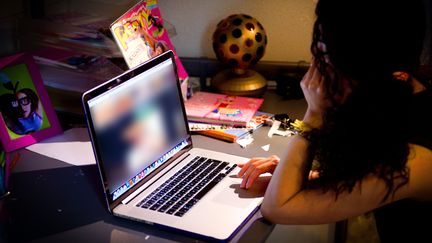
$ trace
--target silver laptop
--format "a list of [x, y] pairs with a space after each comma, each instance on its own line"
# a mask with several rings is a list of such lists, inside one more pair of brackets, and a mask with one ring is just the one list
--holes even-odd
[[247, 162], [247, 158], [197, 148], [193, 148], [177, 74], [173, 53], [169, 51], [83, 94], [83, 102], [93, 147], [103, 185], [109, 211], [117, 216], [156, 225], [162, 225], [217, 240], [229, 240], [239, 227], [255, 212], [262, 201], [262, 197], [248, 194], [240, 188], [241, 179], [236, 176], [239, 170], [235, 163]]

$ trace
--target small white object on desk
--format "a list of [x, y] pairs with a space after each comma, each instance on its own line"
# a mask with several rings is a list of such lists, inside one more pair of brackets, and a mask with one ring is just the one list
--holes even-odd
[[96, 163], [91, 143], [89, 140], [87, 129], [83, 128], [74, 128], [64, 132], [63, 134], [44, 140], [40, 142], [27, 147], [26, 149], [39, 154], [62, 161], [76, 166], [94, 164]]
[[254, 140], [254, 138], [250, 134], [242, 138], [238, 139], [237, 140], [236, 142], [243, 148], [244, 148], [251, 144]]
[[274, 135], [286, 136], [290, 136], [294, 133], [293, 132], [289, 130], [284, 130], [286, 131], [279, 130], [281, 123], [280, 121], [274, 120], [272, 126], [268, 132], [268, 137], [270, 138]]
[[268, 152], [270, 148], [270, 144], [266, 144], [268, 145], [265, 145], [261, 147], [264, 151]]

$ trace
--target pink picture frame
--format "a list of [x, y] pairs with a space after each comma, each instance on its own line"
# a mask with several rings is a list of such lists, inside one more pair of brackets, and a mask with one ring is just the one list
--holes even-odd
[[43, 81], [37, 66], [32, 56], [26, 53], [22, 53], [0, 59], [0, 139], [3, 147], [6, 152], [10, 152], [30, 145], [38, 142], [46, 138], [62, 133], [58, 120], [48, 94], [43, 85]]

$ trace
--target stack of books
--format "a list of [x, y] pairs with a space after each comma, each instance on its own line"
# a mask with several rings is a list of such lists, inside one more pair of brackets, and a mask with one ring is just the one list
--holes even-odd
[[259, 98], [253, 98], [227, 95], [204, 92], [196, 92], [193, 97], [185, 102], [186, 111], [189, 122], [189, 127], [192, 132], [216, 138], [230, 142], [235, 142], [246, 135], [251, 133], [256, 129], [263, 125], [267, 119], [271, 118], [271, 114], [258, 111], [264, 100]]
[[83, 54], [75, 51], [66, 50], [52, 47], [48, 47], [32, 52], [34, 58], [40, 69], [44, 82], [46, 86], [67, 91], [82, 93], [124, 72], [123, 70], [112, 62], [107, 58], [103, 56], [95, 56]]
[[[74, 12], [67, 12], [50, 15], [45, 20], [30, 20], [22, 25], [28, 28], [27, 34], [21, 38], [26, 46], [35, 45], [32, 53], [39, 67], [44, 83], [53, 99], [56, 110], [72, 111], [76, 113], [82, 114], [82, 109], [80, 99], [82, 93], [94, 87], [123, 73], [126, 69], [134, 67], [166, 51], [171, 50], [176, 53], [169, 36], [173, 31], [165, 27], [158, 5], [157, 1], [151, 1], [141, 0], [113, 22], [113, 18]], [[188, 95], [188, 74], [176, 54], [176, 63], [184, 100]]]

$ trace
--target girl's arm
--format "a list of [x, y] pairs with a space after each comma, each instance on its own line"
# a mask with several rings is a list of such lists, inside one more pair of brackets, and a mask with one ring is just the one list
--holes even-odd
[[[409, 169], [409, 182], [400, 188], [395, 192], [394, 197], [389, 197], [386, 201], [382, 202], [382, 200], [387, 191], [386, 183], [381, 179], [372, 175], [365, 178], [356, 184], [351, 193], [345, 191], [339, 194], [337, 200], [333, 191], [329, 191], [325, 192], [320, 189], [303, 189], [304, 182], [307, 177], [307, 158], [301, 155], [307, 151], [309, 142], [303, 138], [296, 136], [289, 143], [287, 150], [287, 157], [279, 163], [273, 175], [265, 195], [261, 210], [264, 217], [275, 223], [284, 224], [321, 224], [334, 222], [364, 213], [391, 202], [406, 198], [410, 198], [421, 200], [432, 201], [432, 177], [429, 175], [432, 170], [432, 152], [425, 148], [415, 145], [410, 145], [410, 155], [407, 165]], [[400, 181], [395, 181], [396, 186]]]

